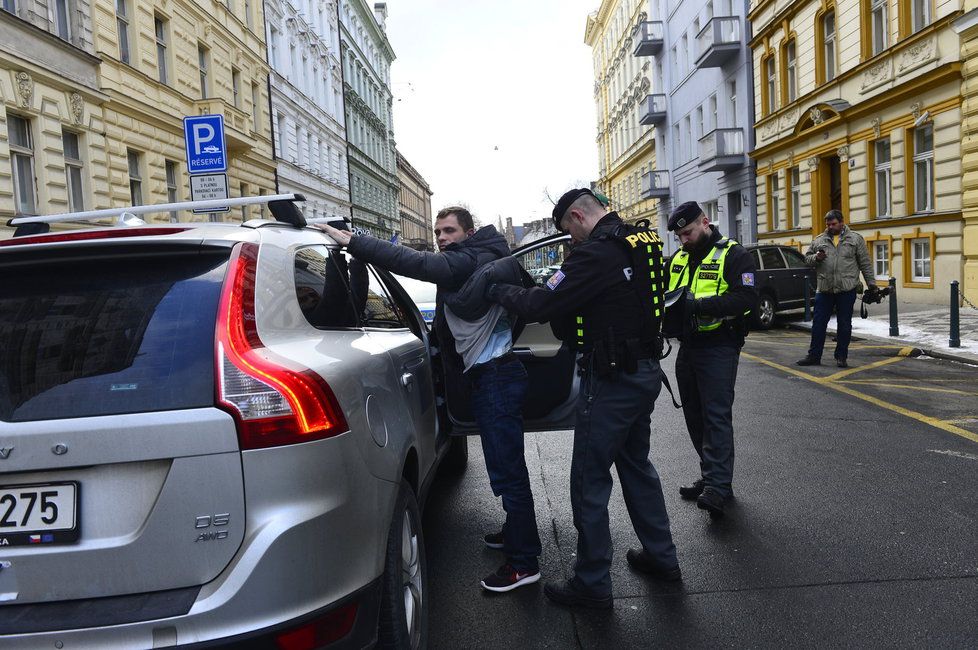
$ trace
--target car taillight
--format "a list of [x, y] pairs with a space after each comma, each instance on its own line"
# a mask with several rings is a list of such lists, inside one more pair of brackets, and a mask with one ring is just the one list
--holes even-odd
[[291, 361], [279, 357], [266, 348], [259, 337], [255, 320], [255, 287], [258, 253], [258, 245], [251, 243], [242, 243], [237, 246], [232, 254], [219, 305], [216, 338], [217, 401], [219, 407], [227, 411], [236, 419], [241, 449], [253, 449], [307, 442], [337, 435], [348, 431], [347, 422], [329, 385], [316, 373]]
[[358, 609], [357, 603], [351, 603], [329, 613], [323, 617], [301, 627], [279, 634], [275, 638], [276, 646], [281, 650], [312, 650], [340, 640], [347, 636], [352, 629], [355, 622]]
[[0, 241], [0, 247], [26, 245], [30, 244], [93, 240], [98, 239], [112, 239], [116, 238], [153, 236], [173, 234], [185, 231], [189, 229], [185, 227], [171, 227], [125, 228], [119, 227], [114, 229], [96, 230], [89, 230], [74, 232], [65, 232], [28, 236]]

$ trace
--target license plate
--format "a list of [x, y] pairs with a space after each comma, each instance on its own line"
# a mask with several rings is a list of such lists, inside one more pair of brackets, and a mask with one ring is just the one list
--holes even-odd
[[78, 483], [67, 483], [0, 486], [0, 547], [6, 546], [60, 544], [78, 541], [79, 534], [78, 497], [80, 487]]

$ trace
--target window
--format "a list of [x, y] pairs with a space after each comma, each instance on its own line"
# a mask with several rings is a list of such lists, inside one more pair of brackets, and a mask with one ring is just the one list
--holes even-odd
[[119, 42], [119, 51], [120, 61], [126, 64], [131, 64], [130, 51], [129, 16], [128, 11], [127, 0], [116, 0], [116, 19]]
[[232, 79], [232, 83], [233, 105], [237, 108], [241, 109], [241, 74], [239, 70], [233, 67], [231, 69]]
[[890, 268], [889, 241], [883, 240], [873, 242], [873, 257], [874, 275], [876, 279], [883, 280], [887, 280], [890, 276]]
[[[174, 203], [178, 201], [178, 186], [177, 182], [178, 172], [178, 163], [166, 159], [165, 164], [167, 203]], [[179, 222], [178, 213], [174, 211], [170, 213], [170, 221], [174, 223]]]
[[780, 192], [778, 175], [775, 173], [768, 176], [768, 202], [769, 224], [769, 230], [775, 231], [781, 229], [780, 211]]
[[82, 173], [83, 165], [80, 152], [79, 137], [77, 133], [62, 130], [62, 136], [69, 209], [72, 213], [84, 210], [84, 189], [82, 179]]
[[168, 84], [167, 46], [167, 32], [168, 26], [166, 20], [158, 16], [154, 18], [157, 56], [158, 62], [158, 73], [159, 81], [164, 84]]
[[776, 97], [777, 93], [776, 65], [774, 56], [770, 56], [765, 60], [766, 86], [767, 91], [766, 96], [766, 112], [771, 113], [775, 111], [777, 107]]
[[251, 88], [251, 97], [253, 117], [253, 131], [256, 133], [260, 132], [261, 121], [260, 118], [261, 114], [259, 85], [252, 81]]
[[691, 128], [691, 121], [690, 116], [687, 115], [683, 121], [683, 131], [685, 142], [685, 160], [689, 161], [693, 159], [693, 146]]
[[759, 251], [763, 269], [765, 270], [772, 269], [782, 269], [787, 267], [778, 247], [772, 246], [765, 246], [758, 249]]
[[916, 33], [931, 23], [931, 0], [911, 0], [911, 11], [912, 33]]
[[696, 124], [697, 130], [696, 137], [698, 138], [703, 136], [707, 133], [706, 126], [704, 122], [704, 112], [702, 106], [696, 108]]
[[199, 76], [201, 98], [206, 98], [209, 93], [208, 79], [209, 65], [209, 50], [201, 44], [198, 44], [198, 54]]
[[53, 4], [55, 28], [58, 36], [64, 40], [70, 41], [71, 35], [70, 16], [68, 0], [55, 0]]
[[253, 27], [253, 21], [251, 8], [251, 4], [250, 0], [244, 0], [244, 13], [246, 26], [250, 29]]
[[140, 154], [132, 150], [127, 150], [127, 157], [131, 202], [133, 206], [143, 205], [142, 188], [142, 181], [140, 167]]
[[284, 114], [280, 113], [277, 116], [277, 127], [276, 131], [278, 150], [278, 158], [283, 159], [284, 160], [287, 146], [286, 125], [286, 118]]
[[872, 56], [878, 54], [887, 48], [888, 44], [888, 0], [871, 0], [871, 32]]
[[931, 283], [931, 240], [928, 238], [911, 239], [911, 257], [912, 271], [911, 280], [914, 282]]
[[797, 97], [797, 68], [796, 49], [795, 40], [790, 40], [785, 47], [785, 69], [787, 93], [787, 102], [793, 102]]
[[801, 189], [800, 184], [800, 170], [798, 166], [790, 168], [788, 172], [788, 183], [790, 199], [788, 208], [789, 212], [788, 216], [789, 228], [796, 228], [800, 227], [800, 193]]
[[834, 11], [830, 11], [823, 16], [821, 23], [823, 65], [822, 74], [822, 78], [825, 83], [835, 78], [836, 72], [836, 38], [835, 15]]
[[[373, 272], [367, 273], [369, 279], [369, 283], [365, 300], [354, 293], [353, 298], [361, 316], [361, 321], [364, 327], [371, 328], [393, 329], [406, 328], [405, 321], [398, 307], [384, 286]], [[349, 272], [352, 277], [359, 272], [358, 268], [359, 263], [354, 260], [350, 262]], [[363, 285], [354, 281], [350, 285], [355, 288]]]
[[269, 51], [270, 57], [270, 65], [277, 70], [281, 70], [282, 63], [279, 58], [279, 32], [274, 27], [270, 27]]
[[[248, 197], [248, 186], [244, 183], [240, 183], [239, 188], [239, 197]], [[241, 210], [241, 214], [242, 222], [248, 221], [248, 209], [249, 209], [247, 205], [240, 206]]]
[[711, 119], [710, 126], [711, 131], [719, 128], [717, 110], [718, 112], [718, 102], [716, 92], [709, 97], [709, 107]]
[[934, 161], [933, 124], [928, 124], [914, 130], [914, 141], [913, 158], [914, 208], [917, 213], [934, 210]]
[[876, 218], [884, 218], [890, 216], [892, 203], [891, 196], [892, 179], [891, 174], [891, 151], [890, 140], [887, 138], [873, 142], [874, 166], [875, 215]]
[[23, 214], [30, 215], [36, 213], [36, 180], [34, 174], [33, 142], [30, 123], [27, 119], [8, 113], [7, 120], [8, 136], [12, 168], [14, 191], [14, 206], [15, 214]]
[[14, 0], [2, 0], [2, 5], [0, 5], [0, 8], [10, 13], [15, 13], [16, 9], [16, 5]]
[[803, 254], [793, 248], [784, 247], [780, 249], [787, 263], [788, 268], [809, 268]]

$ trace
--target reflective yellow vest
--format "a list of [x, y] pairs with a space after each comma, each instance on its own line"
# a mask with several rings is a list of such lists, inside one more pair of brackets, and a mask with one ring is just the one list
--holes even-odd
[[[705, 257], [698, 267], [690, 283], [688, 276], [689, 253], [682, 249], [675, 255], [670, 264], [670, 275], [669, 290], [671, 291], [688, 284], [691, 293], [696, 299], [725, 294], [729, 286], [724, 278], [725, 257], [732, 246], [738, 243], [733, 240], [725, 238], [715, 242], [712, 255]], [[720, 327], [724, 319], [720, 318], [699, 317], [698, 322], [698, 331], [703, 332], [714, 330]]]

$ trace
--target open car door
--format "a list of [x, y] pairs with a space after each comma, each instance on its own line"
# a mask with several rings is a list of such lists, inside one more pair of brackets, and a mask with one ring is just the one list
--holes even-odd
[[[527, 394], [523, 409], [525, 431], [561, 430], [573, 428], [576, 403], [579, 387], [575, 351], [554, 336], [548, 323], [528, 323], [514, 344], [514, 351], [519, 357], [527, 371], [529, 381]], [[557, 234], [536, 241], [519, 248], [512, 253], [539, 286], [543, 286], [561, 264], [568, 251], [569, 235]], [[446, 407], [453, 435], [478, 433], [472, 413], [468, 381], [463, 378], [445, 381]]]

